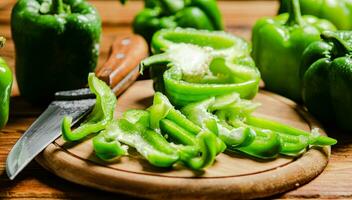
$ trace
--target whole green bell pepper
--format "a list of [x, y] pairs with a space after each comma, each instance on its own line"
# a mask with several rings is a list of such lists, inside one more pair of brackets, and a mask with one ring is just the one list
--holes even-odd
[[301, 81], [299, 76], [299, 72], [301, 56], [305, 48], [311, 43], [320, 39], [320, 33], [325, 30], [335, 30], [335, 27], [329, 21], [316, 18], [312, 16], [301, 16], [298, 0], [289, 0], [289, 13], [282, 14], [274, 18], [263, 18], [257, 21], [253, 29], [252, 34], [253, 51], [252, 55], [260, 71], [265, 84], [266, 89], [280, 94], [296, 101], [301, 101]]
[[11, 27], [16, 53], [16, 75], [21, 95], [30, 102], [37, 104], [41, 104], [48, 103], [53, 97], [56, 91], [75, 89], [85, 86], [87, 82], [86, 76], [95, 69], [99, 52], [99, 43], [101, 32], [101, 20], [95, 8], [83, 0], [18, 0], [12, 11], [11, 18]]
[[[0, 129], [4, 127], [8, 120], [9, 112], [9, 108], [10, 98], [12, 86], [13, 79], [11, 70], [9, 68], [6, 63], [4, 59], [0, 57]], [[0, 37], [0, 48], [4, 46], [5, 42], [5, 38], [4, 37]]]
[[160, 29], [182, 27], [189, 27], [198, 29], [215, 30], [223, 30], [224, 27], [220, 11], [215, 0], [146, 0], [145, 2], [145, 8], [136, 15], [133, 22], [133, 28], [134, 32], [143, 36], [149, 43], [151, 40], [154, 33]]
[[[338, 29], [347, 30], [352, 29], [352, 1], [348, 0], [300, 0], [300, 7], [303, 14], [308, 15], [313, 15], [331, 21]], [[288, 0], [281, 0], [280, 8], [279, 13], [287, 12], [288, 8]]]
[[343, 129], [352, 130], [351, 124], [352, 118], [352, 49], [352, 31], [341, 31], [339, 32], [323, 32], [321, 36], [323, 41], [316, 42], [307, 47], [303, 54], [303, 57], [301, 69], [301, 74], [303, 81], [303, 100], [309, 111], [320, 120], [327, 124], [334, 124]]
[[242, 98], [250, 98], [254, 97], [258, 90], [260, 75], [253, 61], [250, 56], [250, 46], [242, 39], [224, 32], [210, 32], [205, 30], [185, 29], [177, 28], [175, 29], [161, 30], [154, 35], [151, 45], [152, 49], [155, 53], [159, 53], [142, 61], [141, 66], [141, 71], [148, 67], [154, 82], [154, 90], [161, 91], [167, 95], [173, 105], [178, 106], [182, 106], [214, 96], [230, 93], [235, 91], [239, 93]]

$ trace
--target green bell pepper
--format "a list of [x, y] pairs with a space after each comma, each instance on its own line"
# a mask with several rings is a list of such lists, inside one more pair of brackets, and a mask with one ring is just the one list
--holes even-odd
[[101, 32], [101, 20], [95, 8], [83, 0], [18, 0], [12, 11], [11, 18], [11, 27], [16, 53], [16, 75], [21, 95], [30, 102], [37, 104], [41, 104], [48, 103], [53, 98], [56, 91], [75, 89], [85, 86], [88, 73], [94, 71], [96, 66], [99, 52], [99, 43]]
[[90, 134], [98, 132], [105, 129], [107, 125], [113, 121], [115, 107], [116, 105], [116, 98], [115, 94], [111, 91], [110, 87], [104, 82], [96, 77], [94, 73], [90, 73], [88, 79], [89, 87], [92, 92], [96, 95], [96, 103], [93, 109], [82, 124], [72, 132], [71, 129], [72, 117], [67, 116], [63, 118], [62, 127], [62, 132], [63, 138], [67, 141], [75, 141], [80, 140]]
[[[348, 30], [352, 29], [352, 1], [348, 0], [300, 0], [300, 7], [303, 14], [308, 15], [313, 15], [330, 21], [339, 29]], [[287, 12], [288, 8], [288, 0], [281, 0], [280, 8], [279, 13]]]
[[262, 159], [269, 159], [274, 158], [280, 154], [291, 156], [298, 156], [305, 152], [309, 146], [317, 146], [332, 145], [336, 143], [336, 140], [324, 136], [320, 136], [317, 130], [313, 130], [312, 134], [280, 123], [269, 120], [256, 117], [251, 114], [258, 105], [247, 100], [240, 99], [239, 94], [233, 93], [222, 96], [212, 97], [203, 101], [190, 104], [181, 109], [181, 112], [189, 119], [196, 124], [202, 127], [209, 127], [208, 122], [213, 121], [216, 127], [210, 129], [218, 134], [218, 136], [227, 146], [227, 150], [232, 151], [238, 151], [251, 156]]
[[253, 50], [252, 55], [265, 83], [266, 89], [280, 94], [296, 101], [301, 101], [301, 81], [299, 75], [300, 62], [303, 51], [309, 44], [320, 39], [320, 33], [325, 30], [335, 30], [335, 27], [329, 21], [316, 18], [312, 16], [301, 16], [298, 0], [289, 0], [289, 13], [282, 14], [274, 18], [263, 18], [257, 21], [253, 29], [252, 34]]
[[301, 69], [301, 74], [303, 81], [303, 100], [309, 111], [320, 120], [327, 124], [334, 124], [343, 129], [352, 130], [351, 124], [352, 118], [352, 58], [352, 31], [340, 31], [338, 32], [323, 32], [321, 36], [322, 40], [314, 43], [307, 47], [303, 54], [303, 59]]
[[176, 28], [178, 29], [162, 30], [155, 34], [151, 45], [152, 49], [155, 53], [160, 53], [143, 60], [141, 64], [141, 73], [146, 68], [150, 68], [151, 76], [154, 81], [154, 89], [162, 92], [166, 94], [174, 106], [182, 106], [208, 98], [210, 96], [215, 96], [233, 92], [234, 91], [238, 92], [242, 98], [253, 98], [258, 90], [260, 75], [253, 61], [250, 56], [250, 46], [242, 39], [223, 32], [211, 32], [203, 30], [187, 29]]
[[161, 29], [169, 28], [184, 27], [189, 27], [197, 29], [216, 30], [223, 30], [224, 28], [220, 10], [218, 8], [216, 0], [145, 0], [145, 8], [136, 15], [133, 22], [133, 28], [134, 32], [143, 36], [149, 43], [151, 40], [154, 33]]
[[[7, 65], [5, 60], [4, 59], [0, 57], [0, 129], [3, 128], [6, 124], [8, 120], [9, 112], [9, 108], [10, 98], [12, 86], [13, 79], [11, 71]], [[4, 46], [5, 42], [5, 38], [4, 37], [0, 37], [0, 48]]]

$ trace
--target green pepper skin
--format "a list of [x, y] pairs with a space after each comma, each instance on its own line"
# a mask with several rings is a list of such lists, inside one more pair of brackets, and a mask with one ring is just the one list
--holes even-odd
[[253, 48], [252, 55], [260, 71], [265, 84], [266, 89], [277, 93], [296, 101], [301, 101], [302, 97], [301, 92], [301, 81], [299, 76], [300, 62], [303, 51], [311, 43], [320, 39], [320, 33], [325, 30], [336, 30], [333, 24], [326, 20], [322, 20], [312, 16], [301, 16], [299, 6], [298, 0], [290, 0], [290, 10], [289, 14], [285, 13], [274, 18], [263, 18], [257, 21], [252, 32], [252, 38]]
[[6, 124], [8, 120], [9, 112], [9, 108], [10, 98], [12, 86], [13, 79], [11, 70], [9, 68], [6, 63], [4, 59], [0, 57], [0, 129], [3, 128]]
[[[210, 96], [215, 96], [233, 92], [235, 91], [240, 93], [241, 97], [249, 99], [254, 97], [258, 90], [260, 77], [259, 72], [250, 56], [250, 46], [242, 39], [224, 32], [212, 32], [204, 30], [187, 29], [175, 28], [177, 29], [159, 30], [154, 36], [151, 45], [152, 51], [157, 54], [142, 61], [141, 66], [141, 72], [149, 66], [154, 83], [154, 90], [164, 92], [175, 106], [184, 106], [190, 103], [200, 101], [206, 99]], [[189, 59], [194, 59], [194, 62], [189, 62]]]
[[[352, 29], [352, 1], [348, 0], [300, 0], [300, 7], [302, 11], [302, 14], [307, 15], [313, 15], [323, 19], [326, 19], [330, 21], [339, 29], [344, 30], [348, 30]], [[280, 8], [278, 13], [288, 12], [288, 0], [281, 0]]]
[[93, 146], [97, 156], [103, 160], [110, 161], [115, 159], [127, 153], [120, 143], [121, 142], [135, 148], [148, 162], [157, 167], [169, 167], [178, 161], [179, 157], [177, 149], [167, 142], [165, 138], [160, 134], [148, 128], [149, 124], [150, 115], [147, 111], [139, 110], [129, 110], [124, 113], [122, 118], [113, 122], [103, 131], [93, 138]]
[[90, 73], [88, 77], [88, 81], [90, 90], [96, 95], [96, 103], [92, 111], [85, 120], [79, 127], [72, 131], [71, 128], [72, 118], [68, 116], [65, 116], [62, 123], [62, 134], [63, 138], [67, 141], [76, 141], [80, 140], [89, 135], [93, 133], [97, 133], [100, 131], [105, 129], [107, 125], [111, 123], [113, 120], [116, 103], [116, 98], [115, 94], [111, 91], [110, 87], [104, 82], [96, 77], [94, 73]]
[[258, 104], [245, 100], [241, 99], [237, 93], [234, 93], [216, 97], [212, 97], [203, 101], [190, 104], [182, 108], [181, 111], [187, 118], [196, 124], [206, 129], [213, 130], [220, 139], [224, 141], [229, 151], [239, 151], [247, 155], [261, 159], [272, 159], [278, 156], [279, 154], [296, 157], [304, 153], [309, 146], [319, 146], [332, 145], [336, 144], [336, 140], [328, 137], [322, 136], [315, 130], [311, 133], [298, 129], [273, 121], [253, 116], [251, 113], [258, 107]]
[[51, 1], [43, 0], [18, 0], [12, 11], [11, 18], [11, 27], [16, 53], [16, 75], [21, 95], [30, 102], [36, 104], [47, 104], [53, 97], [55, 92], [65, 90], [81, 88], [87, 84], [87, 78], [88, 73], [94, 71], [96, 66], [99, 52], [99, 43], [101, 32], [101, 20], [95, 8], [83, 0], [55, 0]]
[[340, 31], [338, 32], [324, 32], [321, 36], [323, 40], [312, 44], [304, 51], [301, 69], [301, 73], [303, 80], [303, 100], [309, 111], [320, 120], [327, 124], [336, 124], [340, 129], [352, 130], [351, 122], [352, 120], [352, 77], [352, 31]]
[[149, 42], [150, 42], [154, 33], [160, 29], [182, 27], [188, 27], [197, 29], [216, 30], [223, 30], [224, 28], [221, 13], [218, 7], [216, 0], [157, 0], [151, 1], [145, 0], [145, 8], [136, 15], [133, 22], [133, 28], [134, 32], [141, 35]]

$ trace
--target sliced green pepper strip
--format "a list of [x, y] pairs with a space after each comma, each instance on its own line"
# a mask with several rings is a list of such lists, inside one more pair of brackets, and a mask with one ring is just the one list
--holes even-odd
[[90, 73], [88, 79], [89, 87], [92, 92], [96, 95], [96, 103], [91, 113], [88, 115], [86, 120], [77, 128], [73, 132], [71, 129], [72, 117], [67, 116], [63, 119], [62, 128], [62, 132], [63, 138], [67, 141], [75, 141], [80, 140], [90, 134], [99, 132], [105, 128], [113, 119], [114, 111], [116, 103], [116, 98], [114, 94], [108, 86], [102, 81], [95, 77], [94, 73]]
[[213, 133], [206, 131], [205, 132], [198, 133], [197, 138], [200, 149], [201, 155], [200, 157], [195, 157], [186, 162], [185, 162], [187, 166], [193, 169], [197, 170], [205, 168], [211, 165], [212, 165], [215, 160], [215, 158], [218, 153], [217, 146], [218, 146], [217, 142], [217, 138]]
[[197, 145], [197, 141], [196, 140], [195, 135], [194, 135], [181, 127], [179, 125], [172, 121], [167, 119], [162, 119], [160, 122], [160, 124], [161, 130], [165, 131], [167, 135], [175, 140], [179, 143], [186, 145], [191, 145], [195, 146]]
[[[216, 104], [215, 103], [216, 101], [214, 97], [212, 97], [206, 100], [188, 105], [181, 109], [182, 113], [189, 119], [196, 124], [206, 129], [208, 121], [214, 120], [216, 123], [218, 131], [218, 135], [220, 139], [224, 141], [225, 144], [229, 147], [234, 147], [243, 144], [251, 143], [254, 138], [254, 133], [250, 131], [246, 131], [245, 129], [241, 128], [237, 129], [225, 123], [221, 123], [219, 118], [208, 110], [215, 104], [215, 108], [216, 107], [220, 107], [219, 103]], [[225, 97], [220, 99], [225, 100]]]
[[250, 116], [246, 118], [246, 124], [265, 129], [269, 129], [278, 132], [283, 133], [287, 135], [300, 136], [304, 136], [308, 138], [309, 140], [309, 144], [312, 145], [318, 146], [333, 145], [337, 143], [338, 142], [334, 139], [329, 137], [319, 135], [315, 135], [305, 131], [285, 125], [278, 122], [273, 121], [257, 117], [251, 116]]
[[122, 118], [114, 122], [108, 127], [107, 131], [102, 132], [97, 136], [95, 137], [93, 141], [98, 141], [103, 140], [99, 137], [103, 137], [107, 141], [116, 144], [111, 148], [100, 148], [99, 143], [94, 142], [94, 147], [98, 156], [99, 157], [104, 159], [105, 155], [109, 155], [118, 156], [124, 154], [111, 154], [117, 151], [123, 149], [117, 145], [117, 141], [124, 143], [130, 146], [135, 148], [142, 156], [148, 160], [148, 162], [155, 166], [162, 167], [169, 167], [173, 165], [179, 158], [177, 149], [167, 142], [166, 139], [159, 134], [149, 128], [149, 122], [150, 116], [149, 112], [140, 110], [131, 110], [126, 112], [125, 112]]
[[280, 138], [280, 142], [281, 146], [280, 154], [291, 156], [297, 156], [303, 154], [309, 146], [309, 139], [306, 137], [302, 135], [301, 135], [297, 137], [293, 137], [289, 135], [279, 133]]
[[271, 159], [277, 157], [280, 151], [281, 146], [280, 144], [280, 140], [279, 135], [269, 130], [264, 130], [262, 131], [256, 130], [256, 137], [252, 143], [247, 146], [242, 147], [238, 148], [238, 150], [254, 157], [260, 158], [263, 159]]
[[117, 128], [113, 125], [111, 125], [107, 127], [108, 128], [97, 135], [97, 136], [93, 138], [93, 142], [94, 150], [96, 154], [100, 159], [108, 161], [113, 160], [127, 153], [126, 151], [127, 150], [122, 147], [120, 142], [114, 138], [112, 133]]

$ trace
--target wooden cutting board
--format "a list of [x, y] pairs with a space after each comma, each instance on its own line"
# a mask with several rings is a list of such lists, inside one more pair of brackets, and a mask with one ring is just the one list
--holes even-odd
[[[129, 156], [124, 157], [113, 163], [106, 163], [96, 158], [90, 138], [80, 143], [66, 143], [61, 137], [45, 149], [36, 159], [44, 168], [65, 179], [79, 184], [108, 191], [127, 194], [134, 196], [158, 199], [205, 199], [224, 198], [229, 199], [265, 197], [291, 190], [308, 182], [321, 173], [327, 165], [330, 152], [330, 147], [312, 149], [302, 156], [296, 159], [286, 157], [282, 157], [269, 161], [256, 160], [234, 153], [230, 154], [226, 153], [219, 155], [213, 166], [202, 172], [197, 172], [178, 166], [173, 169], [162, 169], [151, 166], [136, 153], [132, 152]], [[285, 123], [308, 131], [313, 128], [319, 126], [313, 118], [299, 106], [287, 99], [262, 90], [253, 100], [262, 104], [255, 114]], [[116, 111], [117, 115], [128, 109], [142, 109], [151, 105], [153, 93], [152, 81], [138, 81], [123, 94], [118, 100]]]

